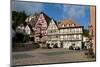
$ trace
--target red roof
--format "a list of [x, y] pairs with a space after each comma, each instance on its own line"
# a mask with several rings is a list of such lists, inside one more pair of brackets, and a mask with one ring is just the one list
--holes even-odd
[[67, 19], [69, 20], [64, 20], [59, 23], [58, 26], [59, 28], [70, 27], [76, 27], [81, 26], [72, 20]]

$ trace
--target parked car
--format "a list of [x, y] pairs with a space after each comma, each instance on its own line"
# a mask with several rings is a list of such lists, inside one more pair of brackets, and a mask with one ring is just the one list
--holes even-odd
[[75, 45], [76, 44], [72, 44], [69, 48], [69, 50], [74, 50], [75, 48], [74, 49]]
[[54, 44], [53, 48], [58, 48], [58, 44], [56, 44], [58, 43]]
[[73, 46], [71, 46], [70, 45], [69, 50], [73, 50]]
[[75, 46], [75, 44], [72, 44], [69, 48], [69, 50], [80, 50], [80, 47], [79, 46]]
[[47, 48], [50, 49], [51, 49], [50, 44], [51, 43], [47, 43]]
[[76, 45], [75, 50], [80, 50], [80, 48], [81, 47], [77, 46]]

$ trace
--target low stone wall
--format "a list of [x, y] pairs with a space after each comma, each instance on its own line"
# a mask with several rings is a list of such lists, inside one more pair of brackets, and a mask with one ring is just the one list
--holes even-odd
[[16, 43], [12, 44], [15, 45], [12, 49], [12, 51], [26, 51], [35, 49], [41, 47], [39, 45], [32, 42], [27, 42], [25, 43]]

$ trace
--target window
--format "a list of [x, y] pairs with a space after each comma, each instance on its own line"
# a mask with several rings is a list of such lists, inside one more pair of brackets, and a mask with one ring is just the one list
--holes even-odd
[[72, 29], [72, 33], [75, 33], [75, 29]]
[[66, 29], [64, 29], [63, 31], [64, 35], [66, 33]]
[[52, 33], [52, 30], [48, 31], [51, 33]]
[[70, 40], [73, 40], [73, 35], [70, 35]]
[[77, 29], [76, 27], [76, 33], [80, 32], [79, 31], [78, 27]]
[[75, 29], [73, 29], [73, 33], [75, 33]]
[[75, 25], [76, 24], [72, 24], [73, 28]]
[[70, 39], [70, 35], [69, 34], [67, 38], [68, 38], [69, 41]]
[[71, 35], [71, 40], [74, 40], [74, 35]]
[[76, 33], [76, 28], [74, 28], [74, 33]]
[[55, 37], [58, 38], [58, 36]]
[[79, 32], [82, 33], [82, 28], [79, 28]]
[[67, 40], [67, 35], [65, 37]]
[[76, 35], [74, 35], [74, 41], [76, 39]]
[[61, 29], [60, 31], [61, 35], [63, 33], [63, 29]]
[[67, 29], [65, 29], [65, 30], [67, 34]]
[[69, 29], [69, 33], [71, 33], [71, 29]]
[[68, 34], [70, 31], [70, 29], [67, 29]]
[[81, 40], [81, 35], [79, 35], [79, 39]]
[[69, 27], [69, 24], [67, 24], [67, 27]]
[[66, 26], [64, 25], [63, 23], [62, 27]]
[[76, 35], [76, 39], [79, 40], [80, 39], [80, 35]]
[[67, 40], [69, 40], [69, 34], [67, 37]]
[[72, 35], [70, 35], [69, 38], [69, 40], [72, 40]]
[[60, 37], [63, 38], [63, 36]]
[[80, 33], [80, 29], [79, 27], [77, 32]]
[[63, 40], [63, 35], [62, 36], [61, 34], [60, 39]]
[[76, 39], [76, 35], [73, 35], [73, 39], [75, 40]]
[[64, 34], [63, 39], [66, 40], [66, 35], [65, 36]]

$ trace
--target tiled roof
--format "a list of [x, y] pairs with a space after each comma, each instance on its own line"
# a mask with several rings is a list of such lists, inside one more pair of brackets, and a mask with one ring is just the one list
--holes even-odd
[[40, 13], [41, 15], [42, 13], [47, 23], [48, 26], [49, 24], [51, 20], [52, 19], [43, 12]]
[[61, 21], [58, 25], [59, 28], [70, 27], [74, 27], [81, 26], [73, 21], [73, 20], [68, 19], [66, 20]]
[[[26, 19], [29, 24], [33, 27], [35, 27], [36, 22], [37, 22], [40, 15], [41, 14], [43, 14], [44, 17], [47, 22], [48, 26], [49, 24], [49, 23], [51, 19], [51, 18], [47, 16], [44, 12], [39, 12], [41, 13], [35, 13], [35, 14], [30, 16]], [[31, 20], [30, 21], [30, 19], [31, 19]]]
[[26, 21], [28, 23], [33, 27], [34, 27], [37, 21], [40, 14], [38, 13], [36, 13], [32, 15], [27, 18]]

